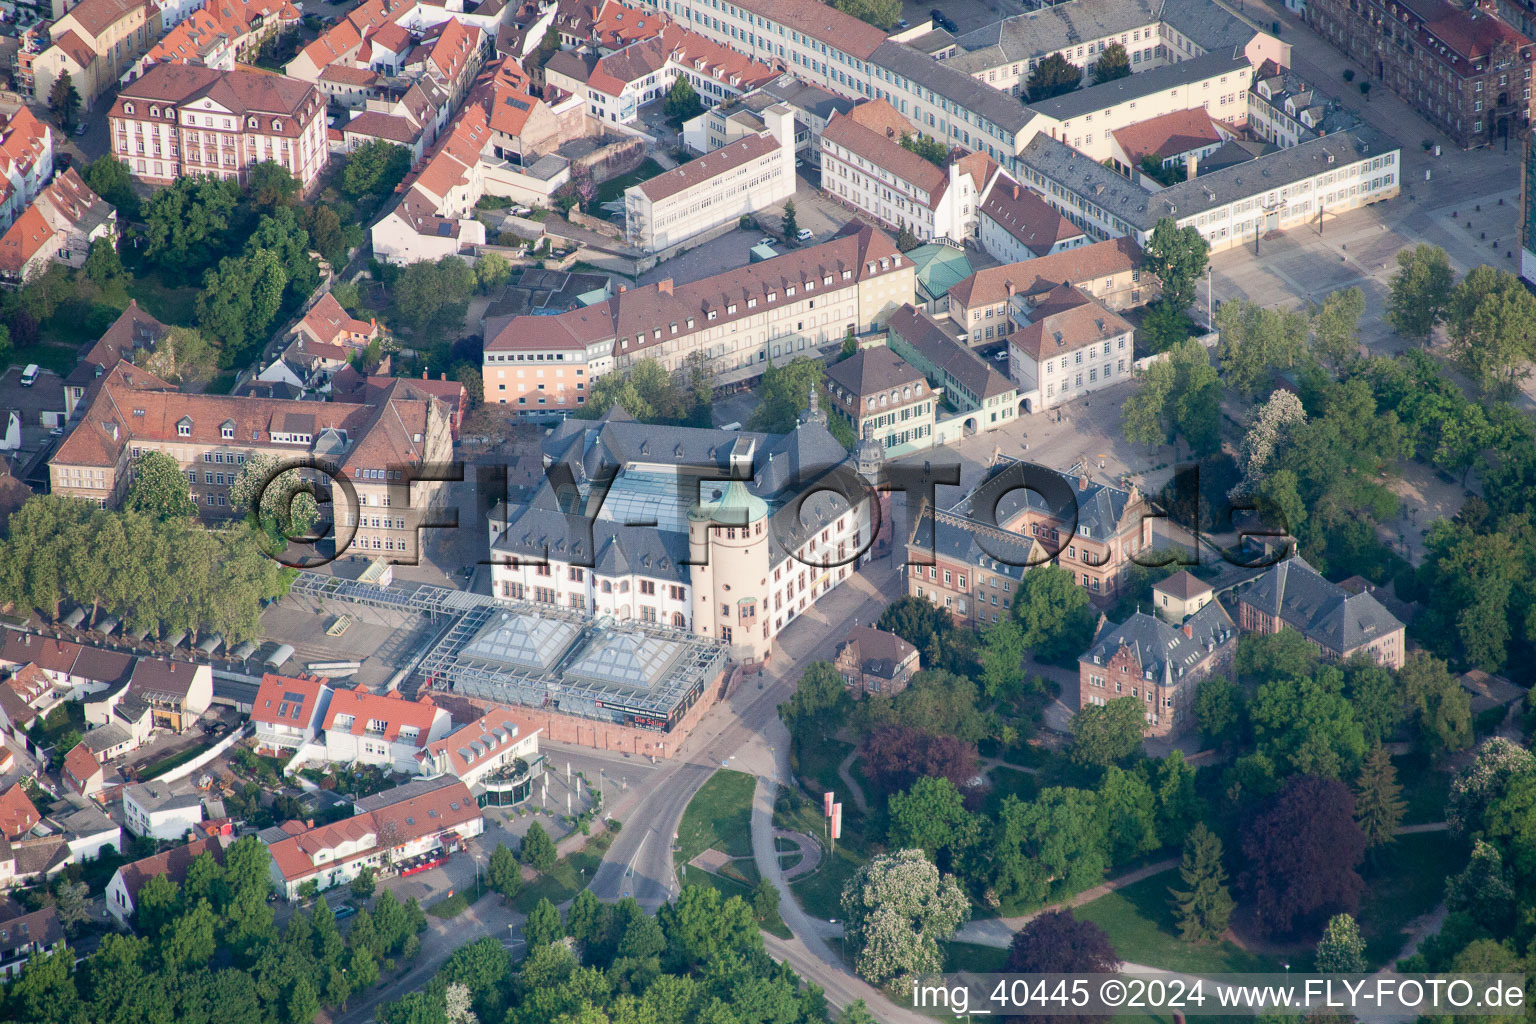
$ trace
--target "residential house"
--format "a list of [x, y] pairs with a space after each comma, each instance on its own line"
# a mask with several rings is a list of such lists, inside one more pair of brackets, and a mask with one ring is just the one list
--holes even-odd
[[1027, 311], [1063, 284], [1070, 284], [1116, 313], [1145, 304], [1158, 293], [1154, 276], [1141, 270], [1145, 257], [1140, 247], [1132, 239], [1122, 237], [1012, 264], [981, 270], [949, 290], [950, 319], [967, 331], [972, 346], [1007, 337], [1028, 320]]
[[1025, 533], [1015, 532], [957, 512], [935, 509], [925, 504], [907, 539], [903, 571], [906, 578], [905, 593], [946, 609], [958, 623], [980, 629], [1010, 617], [1012, 602], [1028, 567], [1044, 560], [1033, 537]]
[[210, 666], [172, 659], [139, 658], [127, 681], [117, 688], [86, 702], [86, 721], [93, 725], [104, 724], [113, 719], [115, 709], [125, 701], [141, 703], [149, 709], [152, 727], [184, 733], [192, 729], [212, 701], [212, 671]]
[[240, 68], [226, 72], [191, 64], [163, 63], [151, 67], [139, 78], [121, 88], [108, 114], [112, 153], [127, 164], [133, 177], [148, 184], [167, 184], [180, 176], [202, 174], [243, 181], [248, 168], [256, 163], [278, 162], [307, 189], [315, 183], [329, 158], [325, 120], [326, 103], [313, 85], [270, 73]]
[[933, 443], [935, 414], [943, 392], [929, 387], [923, 374], [884, 345], [863, 348], [827, 368], [825, 388], [831, 413], [847, 423], [856, 438], [876, 440], [884, 449], [887, 458], [931, 447]]
[[0, 919], [0, 976], [8, 980], [19, 976], [34, 955], [44, 956], [63, 950], [65, 943], [64, 930], [55, 907], [49, 906], [34, 911], [22, 913], [19, 906], [12, 905], [17, 912]]
[[796, 187], [794, 160], [794, 114], [788, 107], [777, 105], [763, 112], [768, 128], [625, 189], [626, 237], [630, 244], [653, 253], [671, 249], [696, 236], [765, 209], [791, 197]]
[[1391, 669], [1401, 669], [1405, 655], [1405, 626], [1368, 591], [1352, 593], [1324, 578], [1299, 555], [1292, 555], [1236, 590], [1240, 625], [1244, 630], [1270, 635], [1288, 627], [1302, 634], [1329, 661], [1345, 661], [1360, 655]]
[[1011, 264], [1047, 256], [1089, 244], [1089, 239], [1083, 230], [1064, 217], [1039, 196], [1009, 176], [1000, 173], [986, 193], [979, 211], [979, 241], [985, 251], [1003, 264]]
[[27, 106], [19, 106], [0, 128], [0, 230], [8, 229], [22, 212], [30, 206], [54, 174], [54, 138], [52, 128], [33, 114]]
[[122, 788], [122, 803], [126, 828], [135, 835], [163, 841], [178, 841], [203, 820], [204, 814], [202, 795], [188, 783], [177, 784], [153, 781], [128, 785]]
[[107, 887], [104, 897], [107, 909], [122, 928], [132, 928], [138, 893], [149, 879], [159, 875], [179, 884], [184, 881], [194, 861], [206, 852], [222, 865], [224, 861], [225, 845], [223, 837], [211, 837], [194, 841], [124, 865], [117, 869]]
[[49, 33], [52, 43], [32, 60], [33, 95], [40, 103], [47, 100], [57, 79], [67, 73], [80, 96], [82, 111], [90, 111], [99, 97], [117, 83], [123, 72], [159, 40], [162, 34], [163, 17], [161, 5], [151, 0], [81, 0], [50, 25]]
[[335, 689], [323, 720], [327, 761], [342, 763], [357, 763], [380, 766], [391, 770], [412, 773], [417, 770], [417, 756], [428, 744], [446, 735], [451, 727], [450, 715], [425, 696], [418, 700], [407, 700], [396, 693], [381, 695], [358, 689]]
[[906, 688], [911, 679], [921, 667], [919, 653], [914, 646], [894, 633], [868, 626], [855, 626], [837, 649], [834, 666], [855, 698], [877, 693], [892, 696]]
[[326, 291], [294, 326], [292, 333], [319, 343], [350, 349], [361, 350], [374, 340], [383, 336], [376, 319], [365, 322], [351, 317], [331, 293]]
[[1153, 605], [1157, 614], [1165, 620], [1177, 625], [1214, 600], [1214, 591], [1210, 584], [1182, 569], [1153, 585]]
[[[476, 720], [429, 744], [418, 756], [420, 774], [426, 778], [450, 774], [468, 787], [480, 803], [511, 804], [527, 797], [533, 778], [529, 766], [539, 759], [539, 727], [513, 709], [495, 708]], [[487, 800], [485, 793], [503, 788], [496, 784], [502, 780], [521, 783], [521, 795], [506, 792], [505, 799]]]
[[1008, 336], [1009, 368], [1012, 379], [1018, 383], [1026, 413], [1048, 409], [1131, 379], [1135, 372], [1133, 325], [1074, 286], [1064, 283], [1043, 297], [1027, 314], [1029, 319]]
[[28, 834], [41, 820], [41, 816], [18, 781], [10, 786], [0, 796], [0, 832], [7, 840], [17, 840]]
[[118, 233], [117, 210], [87, 187], [74, 169], [70, 168], [56, 177], [37, 197], [33, 203], [0, 238], [0, 277], [18, 283], [27, 281], [51, 260], [77, 269], [84, 264], [92, 244], [98, 239], [115, 246]]
[[1194, 722], [1194, 700], [1199, 683], [1213, 674], [1230, 668], [1237, 641], [1237, 630], [1222, 606], [1212, 601], [1179, 625], [1172, 625], [1152, 615], [1138, 612], [1119, 625], [1103, 621], [1090, 648], [1079, 659], [1079, 709], [1103, 704], [1126, 696], [1143, 701], [1147, 735], [1168, 736], [1186, 731]]
[[274, 886], [287, 901], [296, 900], [305, 883], [314, 882], [321, 891], [348, 883], [365, 869], [384, 872], [423, 854], [455, 849], [485, 830], [482, 812], [465, 784], [450, 774], [427, 780], [421, 780], [357, 801], [355, 816], [311, 829], [296, 821], [261, 832], [271, 854], [271, 873]]
[[948, 325], [942, 325], [927, 313], [907, 305], [893, 312], [888, 321], [891, 349], [924, 373], [933, 387], [943, 389], [947, 408], [939, 411], [942, 420], [953, 420], [961, 424], [965, 435], [996, 429], [1013, 421], [1019, 413], [1019, 396], [1017, 387], [968, 347], [964, 341], [956, 341]]
[[961, 246], [977, 232], [982, 199], [999, 171], [996, 162], [984, 153], [947, 152], [941, 166], [901, 144], [908, 136], [916, 137], [915, 129], [884, 100], [873, 100], [833, 117], [821, 134], [822, 188], [840, 201], [892, 228], [911, 232], [921, 242], [942, 238]]
[[96, 798], [102, 791], [105, 784], [105, 774], [103, 766], [89, 746], [82, 741], [74, 747], [66, 754], [61, 775], [61, 779], [68, 788], [86, 798]]
[[1152, 165], [1174, 182], [1197, 178], [1200, 162], [1227, 142], [1237, 137], [1237, 133], [1217, 119], [1204, 107], [1196, 106], [1188, 109], [1173, 111], [1120, 128], [1111, 133], [1111, 162], [1125, 174], [1152, 189], [1163, 187], [1163, 181], [1148, 174], [1145, 168]]
[[249, 718], [255, 724], [256, 749], [282, 753], [292, 752], [317, 739], [330, 704], [332, 690], [324, 679], [306, 676], [290, 677], [268, 673], [263, 675]]
[[1249, 129], [1259, 138], [1283, 148], [1293, 146], [1306, 139], [1355, 128], [1361, 123], [1359, 117], [1342, 106], [1338, 101], [1309, 85], [1291, 70], [1267, 60], [1260, 68], [1249, 94]]

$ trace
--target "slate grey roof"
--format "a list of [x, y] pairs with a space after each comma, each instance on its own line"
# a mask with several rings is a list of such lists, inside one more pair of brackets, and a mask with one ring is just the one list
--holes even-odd
[[519, 555], [534, 560], [549, 559], [590, 565], [603, 575], [637, 575], [682, 583], [688, 580], [686, 535], [647, 526], [629, 526], [608, 520], [564, 513], [541, 505], [530, 505], [513, 511], [514, 517], [495, 546], [498, 553]]
[[1219, 603], [1212, 602], [1190, 617], [1183, 625], [1191, 630], [1192, 636], [1186, 636], [1183, 630], [1146, 613], [1137, 612], [1121, 624], [1105, 623], [1080, 661], [1100, 665], [1106, 664], [1124, 647], [1130, 649], [1145, 678], [1175, 685], [1186, 673], [1217, 648], [1233, 641], [1238, 630]]
[[850, 357], [827, 368], [826, 375], [829, 380], [857, 398], [875, 394], [890, 388], [924, 381], [921, 373], [885, 346], [876, 346], [860, 350]]
[[1403, 624], [1369, 592], [1352, 594], [1321, 576], [1299, 555], [1294, 555], [1274, 566], [1239, 593], [1239, 599], [1265, 614], [1274, 616], [1327, 649], [1343, 654], [1403, 628]]
[[1066, 144], [1040, 132], [1028, 143], [1019, 156], [1021, 164], [1047, 181], [1085, 198], [1135, 228], [1150, 231], [1158, 218], [1150, 215], [1151, 194], [1122, 175], [1078, 152]]
[[[972, 516], [975, 510], [995, 508], [996, 521], [1005, 522], [1015, 517], [1026, 507], [1036, 512], [1067, 523], [1076, 518], [1075, 534], [1099, 541], [1106, 540], [1120, 530], [1126, 511], [1139, 497], [1125, 489], [1089, 479], [1085, 488], [1080, 479], [1038, 464], [1009, 459], [994, 467], [976, 488], [949, 511], [959, 515]], [[1039, 473], [1049, 474], [1059, 479], [1071, 493], [1071, 500], [1055, 504], [1046, 496], [1023, 487], [1027, 477]]]
[[82, 737], [82, 742], [99, 758], [105, 751], [128, 741], [131, 737], [127, 730], [116, 722], [109, 722], [96, 728], [88, 730]]
[[951, 61], [967, 71], [982, 70], [1007, 62], [1045, 56], [1088, 41], [1127, 32], [1161, 22], [1173, 28], [1207, 51], [1245, 45], [1260, 31], [1230, 11], [1208, 0], [1073, 0], [998, 21], [958, 38], [957, 43], [968, 52]]
[[851, 645], [859, 662], [862, 673], [893, 680], [900, 665], [916, 651], [914, 646], [896, 634], [869, 626], [856, 626], [850, 631], [846, 640], [837, 647], [838, 657]]
[[921, 357], [965, 388], [979, 407], [985, 399], [1017, 391], [1016, 385], [998, 372], [966, 345], [955, 340], [950, 333], [928, 314], [909, 305], [904, 305], [891, 314], [888, 321], [889, 329], [919, 353]]
[[1165, 65], [1105, 83], [1093, 85], [1030, 104], [1035, 111], [1060, 121], [1066, 120], [1150, 95], [1224, 74], [1246, 73], [1252, 64], [1240, 49], [1234, 51], [1225, 49], [1187, 60]]
[[926, 54], [905, 44], [887, 40], [873, 54], [871, 62], [924, 87], [958, 105], [959, 109], [967, 110], [1015, 135], [1037, 115], [1014, 97], [974, 78], [958, 67], [951, 67], [949, 61], [936, 61]]
[[804, 82], [787, 72], [761, 89], [770, 99], [784, 102], [797, 109], [804, 110], [824, 120], [830, 120], [835, 113], [846, 113], [856, 105], [853, 101], [810, 83]]
[[925, 507], [909, 538], [909, 547], [927, 551], [931, 539], [934, 557], [979, 567], [1019, 581], [1032, 562], [1041, 560], [1042, 554], [1035, 551], [1036, 542], [1030, 536], [985, 525], [966, 516]]
[[354, 801], [354, 809], [357, 814], [369, 813], [400, 804], [435, 792], [439, 790], [462, 784], [456, 776], [448, 774], [425, 779], [417, 779]]

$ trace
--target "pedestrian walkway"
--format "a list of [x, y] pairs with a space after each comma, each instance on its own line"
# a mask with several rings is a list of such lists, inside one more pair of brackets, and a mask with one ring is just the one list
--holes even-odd
[[1083, 905], [1109, 893], [1180, 866], [1180, 857], [1171, 857], [1145, 866], [1086, 890], [1057, 903], [1045, 906], [1022, 916], [976, 920], [966, 923], [954, 936], [954, 940], [1006, 948], [1011, 944], [1014, 933], [1042, 914]]

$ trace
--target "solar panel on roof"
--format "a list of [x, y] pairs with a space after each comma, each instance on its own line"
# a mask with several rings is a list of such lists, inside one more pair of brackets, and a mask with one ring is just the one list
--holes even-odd
[[292, 703], [298, 703], [302, 704], [305, 699], [305, 695], [293, 692], [285, 692], [283, 700]]

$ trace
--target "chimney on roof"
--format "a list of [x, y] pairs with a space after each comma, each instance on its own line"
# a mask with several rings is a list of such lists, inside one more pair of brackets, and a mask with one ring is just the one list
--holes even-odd
[[1090, 482], [1089, 476], [1085, 473], [1078, 478], [1078, 487], [1079, 491], [1085, 491], [1088, 489]]
[[1182, 627], [1182, 631], [1186, 638], [1192, 638], [1193, 634], [1192, 625], [1186, 622]]
[[428, 380], [429, 378], [428, 371], [424, 370], [422, 372], [422, 380]]
[[1198, 175], [1198, 163], [1199, 159], [1198, 154], [1191, 153], [1186, 156], [1186, 180], [1194, 180]]
[[668, 295], [672, 295], [674, 282], [670, 277], [657, 282], [656, 288], [659, 293]]
[[446, 373], [440, 373], [440, 381], [447, 381]]
[[1020, 199], [1021, 189], [1019, 182], [1014, 182], [1012, 188], [1012, 195], [1015, 200]]

